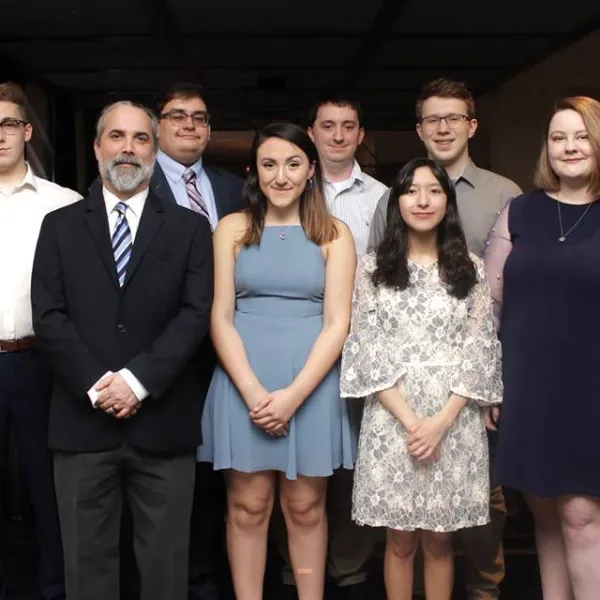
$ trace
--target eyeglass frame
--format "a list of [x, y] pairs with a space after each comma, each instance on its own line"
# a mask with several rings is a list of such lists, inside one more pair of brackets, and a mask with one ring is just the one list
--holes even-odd
[[[208, 112], [198, 111], [190, 113], [181, 109], [175, 109], [159, 115], [159, 119], [168, 119], [172, 123], [176, 125], [185, 125], [189, 118], [195, 126], [206, 127], [210, 126], [210, 115]], [[202, 116], [206, 119], [206, 123], [197, 122], [195, 115]], [[177, 116], [183, 117], [182, 123], [177, 123], [173, 118]]]
[[[437, 116], [433, 115], [425, 117], [421, 117], [419, 123], [420, 125], [436, 129], [440, 127], [442, 121], [445, 121], [447, 126], [452, 129], [459, 127], [461, 122], [465, 122], [467, 123], [473, 120], [474, 118], [467, 115], [462, 114], [458, 113], [451, 113], [444, 116]], [[451, 124], [449, 120], [451, 118], [455, 118], [458, 117], [460, 118], [456, 122]], [[434, 119], [434, 122], [426, 122], [427, 119]]]
[[18, 126], [22, 125], [26, 126], [30, 124], [30, 121], [8, 117], [0, 121], [0, 130], [7, 136], [13, 136], [17, 134], [17, 129], [13, 132], [7, 132], [4, 128], [6, 124], [14, 123]]

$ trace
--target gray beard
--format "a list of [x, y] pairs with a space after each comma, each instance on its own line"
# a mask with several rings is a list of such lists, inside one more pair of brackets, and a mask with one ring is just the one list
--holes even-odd
[[[132, 157], [121, 154], [105, 162], [99, 160], [99, 168], [102, 178], [110, 183], [118, 192], [125, 193], [131, 192], [135, 190], [142, 184], [149, 181], [154, 171], [154, 160], [150, 163], [143, 163], [138, 157]], [[125, 162], [135, 166], [126, 166], [119, 164]]]

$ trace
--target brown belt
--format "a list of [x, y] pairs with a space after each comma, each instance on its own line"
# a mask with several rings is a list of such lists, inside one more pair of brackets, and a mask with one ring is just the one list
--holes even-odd
[[15, 340], [0, 340], [0, 352], [11, 352], [28, 350], [36, 346], [37, 342], [36, 338], [33, 336], [29, 336], [27, 337]]

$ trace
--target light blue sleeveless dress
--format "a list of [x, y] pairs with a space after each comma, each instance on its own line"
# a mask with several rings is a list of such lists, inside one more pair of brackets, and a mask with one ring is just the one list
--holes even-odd
[[[260, 245], [241, 248], [235, 267], [236, 298], [235, 327], [242, 339], [250, 363], [259, 380], [268, 392], [288, 387], [303, 367], [322, 328], [325, 275], [325, 264], [321, 249], [306, 237], [302, 225], [279, 227], [265, 227]], [[220, 366], [216, 367], [207, 396], [202, 422], [203, 444], [198, 450], [198, 460], [212, 462], [215, 470], [230, 469], [246, 472], [273, 470], [284, 472], [289, 480], [300, 476], [329, 476], [338, 467], [353, 468], [357, 441], [351, 432], [345, 403], [339, 396], [339, 367], [337, 363], [315, 390], [305, 401], [290, 421], [289, 433], [283, 437], [271, 436], [252, 423], [246, 404], [228, 375]]]

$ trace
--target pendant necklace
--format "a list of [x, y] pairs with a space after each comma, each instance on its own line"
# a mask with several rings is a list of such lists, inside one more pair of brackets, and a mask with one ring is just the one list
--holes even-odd
[[581, 215], [574, 224], [568, 231], [564, 232], [560, 205], [561, 203], [558, 198], [559, 194], [557, 193], [556, 203], [557, 203], [558, 218], [559, 224], [560, 235], [558, 239], [559, 242], [564, 242], [569, 234], [576, 228], [586, 215], [592, 206], [591, 201]]

